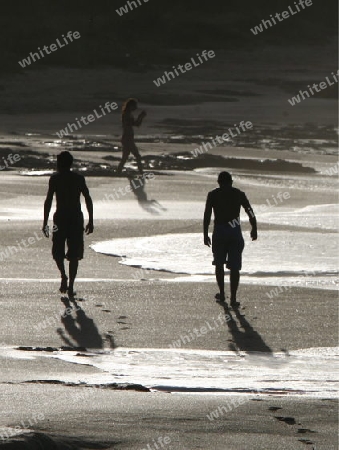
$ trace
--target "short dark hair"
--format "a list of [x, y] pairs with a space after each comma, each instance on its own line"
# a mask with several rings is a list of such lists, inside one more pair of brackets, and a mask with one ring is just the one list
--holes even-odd
[[60, 169], [68, 169], [72, 166], [73, 162], [73, 157], [70, 152], [66, 151], [64, 151], [57, 155], [57, 167]]
[[218, 180], [219, 185], [231, 185], [233, 182], [231, 174], [228, 172], [224, 171], [219, 173]]

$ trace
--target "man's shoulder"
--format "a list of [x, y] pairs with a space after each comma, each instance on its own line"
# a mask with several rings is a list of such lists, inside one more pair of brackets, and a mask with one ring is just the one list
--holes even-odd
[[59, 178], [59, 174], [60, 175], [58, 172], [54, 172], [50, 177], [49, 180], [50, 184], [55, 184]]
[[220, 193], [220, 187], [214, 189], [213, 190], [208, 192], [208, 196], [212, 196], [218, 193], [219, 191]]
[[85, 182], [85, 178], [83, 175], [73, 171], [71, 171], [64, 173], [56, 172], [50, 176], [50, 182], [56, 184], [61, 184], [68, 180], [72, 182], [73, 184], [82, 186]]
[[243, 195], [245, 195], [245, 193], [239, 189], [232, 186], [233, 187], [228, 187], [227, 190], [218, 187], [209, 192], [209, 193], [207, 194], [212, 196], [221, 193], [227, 193], [229, 194], [230, 192], [234, 194]]
[[244, 196], [245, 194], [246, 193], [237, 188], [233, 187], [232, 186], [232, 191], [240, 196]]
[[71, 173], [71, 177], [72, 176], [76, 179], [82, 181], [86, 180], [85, 179], [85, 177], [81, 174], [77, 172], [73, 171], [69, 172]]
[[78, 173], [78, 172], [71, 170], [71, 171], [64, 173], [66, 174], [61, 174], [63, 179], [64, 178], [70, 180], [71, 180], [72, 183], [82, 185], [85, 181], [85, 177], [81, 174]]

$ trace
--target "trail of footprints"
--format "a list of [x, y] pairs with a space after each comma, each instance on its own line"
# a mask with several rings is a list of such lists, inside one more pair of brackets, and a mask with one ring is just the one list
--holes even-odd
[[[301, 426], [301, 424], [296, 422], [295, 417], [283, 416], [274, 416], [278, 421], [283, 422], [291, 426], [296, 425]], [[316, 450], [316, 446], [314, 442], [307, 438], [302, 438], [297, 440], [306, 445], [313, 445], [312, 450]], [[311, 434], [318, 432], [311, 430], [307, 428], [298, 428], [297, 431], [298, 434]], [[120, 325], [129, 325], [125, 320], [127, 319], [127, 316], [120, 315], [117, 319], [116, 323]], [[111, 310], [107, 309], [105, 304], [96, 304], [95, 306], [99, 308], [103, 308], [102, 311], [107, 313], [111, 313]], [[270, 406], [268, 409], [269, 411], [276, 412], [282, 409], [282, 407]], [[109, 339], [113, 335], [113, 331], [109, 330], [106, 335], [106, 338]], [[120, 330], [126, 330], [130, 328], [127, 326], [125, 326], [120, 328]]]
[[[274, 416], [278, 421], [283, 422], [290, 426], [296, 425], [301, 426], [301, 423], [297, 423], [294, 417], [284, 416]], [[312, 440], [305, 438], [298, 439], [298, 442], [299, 441], [306, 445], [313, 445], [312, 449], [309, 450], [316, 450], [316, 445]], [[298, 428], [297, 431], [298, 434], [309, 434], [316, 433], [318, 432], [305, 428]], [[270, 406], [268, 409], [269, 411], [276, 412], [284, 408], [280, 407]]]

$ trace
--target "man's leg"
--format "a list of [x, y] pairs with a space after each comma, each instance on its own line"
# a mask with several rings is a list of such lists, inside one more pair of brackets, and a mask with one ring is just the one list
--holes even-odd
[[240, 275], [240, 271], [238, 270], [231, 269], [230, 272], [230, 281], [231, 301], [231, 305], [236, 303], [236, 299], [237, 291], [239, 284]]
[[60, 224], [54, 223], [54, 225], [57, 226], [57, 231], [54, 232], [52, 239], [53, 243], [52, 248], [52, 255], [60, 272], [61, 276], [61, 284], [59, 290], [62, 294], [67, 292], [67, 283], [68, 279], [66, 275], [64, 262], [65, 258], [65, 237], [61, 229]]
[[59, 289], [61, 293], [66, 293], [67, 289], [67, 281], [68, 281], [65, 270], [64, 258], [58, 258], [54, 260], [56, 261], [56, 263], [61, 275], [61, 284]]
[[69, 296], [73, 296], [74, 294], [74, 284], [77, 273], [78, 267], [78, 263], [79, 265], [78, 259], [70, 259], [69, 264], [69, 278], [70, 276], [69, 283], [68, 292]]
[[68, 293], [69, 297], [75, 296], [74, 289], [74, 285], [75, 279], [77, 275], [79, 260], [83, 259], [84, 251], [84, 221], [83, 214], [81, 213], [72, 219], [69, 225], [69, 232], [67, 240], [68, 251], [66, 257], [69, 262], [69, 282]]
[[237, 301], [237, 292], [239, 284], [240, 276], [240, 272], [242, 265], [242, 254], [244, 247], [244, 242], [240, 227], [234, 230], [234, 235], [230, 246], [229, 259], [230, 279], [230, 290], [231, 298], [230, 300], [231, 306], [236, 307], [241, 305]]
[[215, 271], [217, 284], [218, 284], [220, 295], [220, 301], [225, 301], [224, 279], [224, 265], [216, 265]]

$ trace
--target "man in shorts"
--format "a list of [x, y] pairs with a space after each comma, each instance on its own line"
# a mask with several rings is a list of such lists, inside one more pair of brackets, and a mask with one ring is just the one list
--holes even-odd
[[[77, 273], [79, 260], [83, 259], [84, 247], [84, 241], [83, 237], [84, 229], [84, 220], [81, 208], [80, 195], [84, 196], [89, 217], [89, 220], [85, 230], [87, 235], [94, 231], [93, 220], [93, 203], [83, 176], [72, 171], [73, 157], [69, 152], [63, 151], [57, 157], [57, 172], [50, 177], [48, 191], [44, 205], [44, 218], [42, 230], [46, 237], [49, 237], [48, 219], [52, 204], [54, 194], [56, 194], [56, 211], [53, 217], [53, 239], [52, 254], [61, 275], [61, 281], [60, 292], [64, 293], [68, 292], [69, 297], [74, 297], [74, 283]], [[66, 275], [64, 262], [66, 258], [69, 262], [69, 283]], [[67, 241], [67, 252], [65, 255], [65, 245]]]
[[242, 252], [244, 248], [244, 241], [240, 225], [240, 212], [241, 206], [245, 209], [252, 227], [250, 235], [253, 241], [257, 239], [257, 222], [252, 208], [244, 192], [232, 187], [233, 180], [231, 174], [227, 172], [221, 172], [218, 177], [218, 181], [219, 187], [208, 193], [205, 209], [204, 218], [204, 244], [210, 247], [211, 243], [208, 232], [212, 211], [214, 212], [214, 229], [212, 239], [212, 250], [214, 258], [215, 271], [217, 283], [220, 291], [216, 296], [217, 301], [225, 302], [224, 277], [224, 264], [230, 271], [230, 291], [231, 295], [230, 302], [232, 307], [238, 307], [240, 303], [236, 299], [240, 276], [240, 272], [242, 265]]

